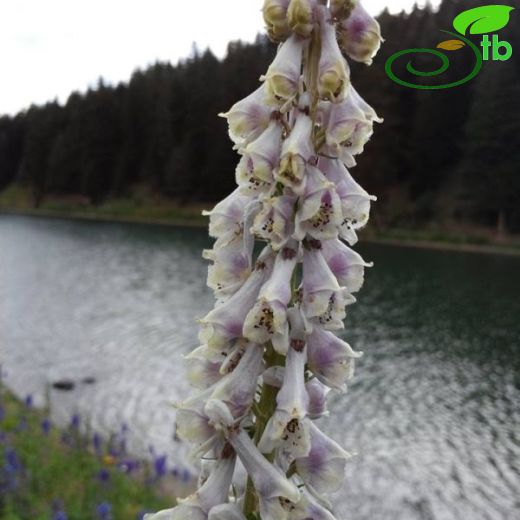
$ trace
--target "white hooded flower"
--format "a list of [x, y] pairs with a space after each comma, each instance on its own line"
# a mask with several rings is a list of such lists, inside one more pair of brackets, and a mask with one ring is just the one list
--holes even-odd
[[263, 83], [258, 89], [242, 100], [234, 104], [228, 112], [219, 115], [227, 119], [229, 127], [229, 136], [238, 148], [244, 147], [248, 143], [257, 138], [268, 126], [273, 109], [265, 104], [266, 95], [265, 86]]
[[353, 156], [362, 153], [365, 145], [368, 141], [373, 133], [373, 123], [374, 119], [368, 119], [361, 105], [356, 104], [356, 97], [349, 93], [344, 100], [336, 105], [322, 104], [320, 106], [325, 133], [325, 144], [321, 151], [326, 155], [339, 158], [349, 167], [355, 166], [356, 163]]
[[257, 302], [245, 319], [243, 333], [244, 337], [258, 343], [272, 342], [274, 348], [280, 353], [286, 353], [288, 346], [288, 337], [287, 306], [291, 298], [291, 281], [297, 258], [297, 250], [286, 245], [277, 255], [271, 275], [262, 287], [259, 294]]
[[255, 217], [252, 228], [252, 232], [258, 237], [267, 240], [275, 251], [280, 250], [289, 241], [294, 230], [294, 213], [295, 209], [296, 197], [289, 195], [282, 195], [265, 199], [262, 203], [262, 209]]
[[338, 239], [321, 241], [321, 249], [324, 259], [340, 285], [346, 287], [350, 293], [354, 293], [360, 290], [364, 281], [364, 267], [373, 267], [373, 263], [366, 263], [361, 256]]
[[266, 91], [271, 99], [277, 103], [282, 103], [282, 110], [296, 97], [300, 82], [302, 58], [303, 49], [306, 44], [305, 39], [293, 34], [280, 47], [274, 60], [263, 78], [266, 84]]
[[365, 226], [368, 221], [370, 210], [371, 202], [378, 199], [374, 196], [368, 194], [352, 177], [342, 162], [338, 160], [333, 160], [325, 158], [320, 158], [319, 166], [326, 176], [336, 187], [336, 191], [340, 199], [342, 218], [339, 230], [340, 237], [347, 241], [350, 245], [354, 245], [358, 241], [356, 231]]
[[250, 198], [242, 194], [238, 187], [232, 193], [219, 203], [210, 211], [203, 211], [202, 214], [210, 217], [209, 230], [210, 237], [217, 238], [226, 235], [231, 231], [237, 232], [241, 232], [241, 228], [243, 221], [246, 208], [251, 202]]
[[339, 34], [342, 48], [349, 57], [356, 61], [370, 65], [373, 58], [379, 49], [382, 41], [380, 26], [378, 22], [368, 13], [360, 3], [356, 4], [349, 17], [342, 21], [339, 27]]
[[[307, 355], [304, 340], [299, 339], [302, 331], [295, 331], [291, 329], [291, 346], [287, 353], [283, 384], [276, 398], [277, 405], [274, 413], [268, 422], [258, 446], [262, 452], [269, 453], [276, 448], [293, 457], [305, 456], [310, 450], [309, 422], [307, 418], [309, 399], [305, 386], [304, 374]], [[291, 314], [294, 323], [303, 321], [297, 317], [299, 310], [293, 307]]]
[[318, 74], [318, 91], [320, 98], [337, 103], [343, 99], [350, 85], [350, 72], [347, 62], [343, 57], [337, 41], [335, 27], [332, 21], [328, 19], [325, 8], [319, 7], [320, 14], [321, 36], [322, 46]]
[[199, 336], [201, 343], [206, 344], [211, 348], [220, 349], [229, 347], [232, 341], [241, 338], [244, 321], [247, 314], [255, 303], [260, 289], [272, 269], [273, 257], [270, 247], [266, 247], [257, 261], [253, 273], [236, 293], [211, 311], [200, 321], [201, 329]]
[[255, 491], [259, 499], [260, 515], [263, 520], [288, 520], [288, 505], [300, 501], [300, 493], [295, 484], [288, 480], [280, 469], [266, 459], [254, 444], [245, 431], [241, 430], [237, 433], [233, 432], [229, 435], [229, 440], [245, 468], [254, 485]]
[[213, 289], [217, 298], [225, 298], [235, 293], [250, 275], [252, 266], [252, 255], [254, 244], [254, 238], [250, 230], [253, 219], [261, 205], [257, 202], [252, 202], [244, 209], [243, 224], [237, 229], [231, 229], [217, 239], [212, 249], [203, 251], [203, 257], [212, 262], [208, 268], [207, 285]]
[[300, 198], [299, 205], [295, 220], [295, 230], [293, 237], [297, 240], [303, 240], [307, 234], [313, 238], [318, 239], [336, 238], [342, 217], [341, 211], [340, 200], [336, 192], [334, 184], [327, 179], [318, 168], [308, 165], [306, 174], [305, 187], [302, 197]]
[[344, 477], [346, 462], [351, 456], [333, 440], [329, 438], [312, 423], [310, 424], [311, 448], [307, 456], [296, 459], [295, 463], [296, 471], [308, 487], [319, 494], [334, 492], [340, 488]]
[[328, 266], [321, 252], [320, 245], [311, 243], [304, 249], [303, 258], [303, 274], [302, 285], [303, 293], [302, 308], [305, 316], [321, 326], [330, 330], [336, 330], [344, 327], [343, 322], [346, 315], [345, 306], [356, 301], [354, 297], [348, 293], [347, 289], [339, 285], [336, 278]]
[[[243, 416], [252, 404], [254, 397], [257, 384], [257, 379], [262, 371], [263, 363], [263, 347], [253, 343], [245, 347], [244, 353], [235, 369], [219, 381], [216, 385], [208, 400], [219, 400], [226, 405], [234, 418], [239, 418]], [[206, 407], [204, 412], [208, 413]]]
[[344, 391], [346, 389], [345, 382], [354, 374], [354, 360], [362, 356], [362, 352], [357, 352], [352, 349], [349, 344], [339, 338], [332, 333], [315, 327], [308, 339], [308, 367], [317, 378], [324, 384], [332, 388]]
[[222, 378], [220, 370], [223, 362], [226, 358], [225, 354], [209, 348], [205, 345], [197, 348], [184, 357], [186, 364], [186, 371], [189, 382], [195, 387], [203, 389], [211, 386]]
[[247, 195], [255, 194], [257, 192], [265, 192], [269, 190], [273, 181], [273, 170], [278, 166], [282, 144], [282, 127], [276, 120], [272, 120], [267, 127], [258, 138], [251, 142], [241, 151], [243, 155], [236, 169], [236, 179], [240, 192]]
[[304, 112], [298, 111], [295, 120], [294, 126], [289, 135], [284, 141], [281, 156], [280, 167], [274, 172], [276, 180], [298, 192], [302, 184], [307, 162], [315, 155], [314, 148], [312, 141], [312, 134], [313, 126], [312, 119]]
[[232, 478], [235, 465], [235, 456], [233, 454], [229, 456], [220, 458], [216, 465], [214, 470], [204, 484], [193, 494], [184, 499], [178, 499], [179, 505], [172, 509], [162, 511], [152, 515], [146, 515], [145, 520], [207, 520], [210, 510], [215, 506], [227, 502]]

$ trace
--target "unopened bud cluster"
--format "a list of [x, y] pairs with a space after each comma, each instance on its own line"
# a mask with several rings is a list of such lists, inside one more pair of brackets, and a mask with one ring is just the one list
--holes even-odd
[[[379, 24], [363, 7], [357, 0], [330, 0], [329, 12], [339, 37], [340, 48], [347, 56], [356, 61], [371, 64], [372, 59], [379, 49], [382, 39]], [[263, 15], [269, 37], [276, 42], [283, 42], [293, 34], [305, 38], [310, 37], [316, 25], [318, 11], [323, 3], [316, 0], [264, 0]]]
[[[228, 119], [229, 135], [241, 157], [236, 170], [237, 189], [209, 212], [209, 232], [216, 242], [203, 256], [209, 260], [208, 285], [215, 291], [216, 305], [201, 321], [200, 346], [187, 356], [188, 378], [200, 392], [177, 405], [177, 436], [196, 445], [191, 455], [204, 459], [198, 490], [173, 508], [148, 516], [148, 520], [335, 520], [327, 494], [340, 488], [349, 454], [321, 431], [315, 422], [327, 413], [327, 393], [346, 391], [346, 381], [353, 375], [354, 361], [362, 355], [334, 334], [344, 328], [346, 307], [356, 301], [354, 294], [362, 287], [366, 262], [349, 247], [357, 243], [357, 233], [367, 222], [373, 199], [354, 179], [349, 172], [380, 119], [350, 84], [350, 70], [339, 46], [354, 59], [369, 63], [381, 40], [378, 25], [355, 0], [331, 0], [330, 4], [316, 0], [266, 0], [263, 13], [272, 39], [282, 42], [258, 89], [222, 115]], [[247, 482], [236, 482], [238, 460], [247, 474]]]

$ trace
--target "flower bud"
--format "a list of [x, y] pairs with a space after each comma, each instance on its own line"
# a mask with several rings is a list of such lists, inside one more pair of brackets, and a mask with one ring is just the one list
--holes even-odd
[[345, 53], [355, 61], [362, 62], [368, 65], [372, 64], [372, 59], [379, 49], [382, 41], [380, 26], [378, 22], [359, 4], [354, 7], [350, 16], [339, 25], [339, 34], [341, 46]]
[[290, 29], [300, 36], [309, 37], [312, 32], [314, 25], [314, 8], [315, 2], [312, 0], [291, 0], [287, 12], [287, 19]]
[[343, 99], [350, 83], [350, 71], [347, 63], [341, 53], [336, 37], [335, 27], [330, 21], [325, 19], [325, 15], [322, 12], [321, 25], [322, 51], [319, 63], [318, 84], [318, 92], [321, 98], [329, 100], [333, 102], [338, 102]]
[[342, 20], [349, 17], [352, 11], [357, 4], [357, 0], [330, 0], [330, 10], [333, 17], [338, 20]]
[[262, 11], [268, 34], [271, 40], [278, 42], [284, 41], [291, 33], [287, 20], [287, 11], [289, 0], [264, 0], [264, 3]]

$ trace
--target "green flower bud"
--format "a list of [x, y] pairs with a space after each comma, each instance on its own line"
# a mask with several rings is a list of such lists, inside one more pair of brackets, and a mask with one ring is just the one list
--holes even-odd
[[264, 5], [262, 11], [268, 34], [271, 40], [278, 42], [284, 41], [291, 33], [287, 20], [287, 11], [289, 3], [289, 0], [264, 0]]
[[312, 0], [291, 0], [287, 12], [287, 18], [290, 29], [301, 36], [306, 37], [310, 36], [314, 26], [314, 12], [315, 2]]
[[330, 0], [330, 10], [333, 17], [338, 20], [342, 20], [349, 17], [352, 11], [357, 4], [357, 0]]

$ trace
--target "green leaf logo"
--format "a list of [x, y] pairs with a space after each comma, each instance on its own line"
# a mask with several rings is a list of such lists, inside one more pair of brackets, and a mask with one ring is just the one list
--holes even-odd
[[502, 5], [489, 5], [471, 9], [461, 13], [454, 19], [453, 26], [459, 33], [465, 35], [469, 28], [469, 34], [484, 34], [496, 31], [508, 25], [510, 13], [514, 8], [510, 6]]

